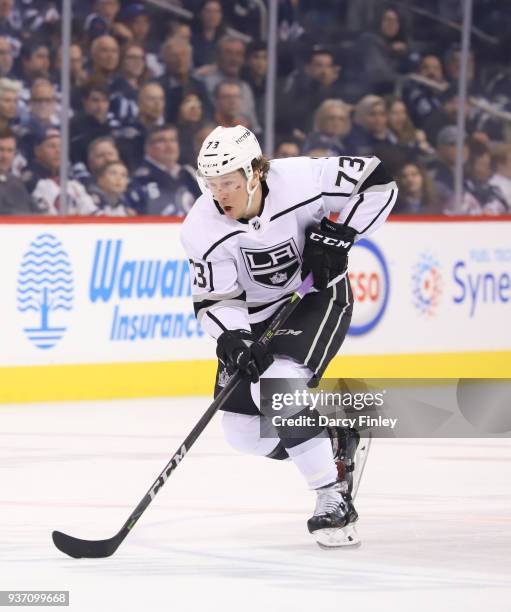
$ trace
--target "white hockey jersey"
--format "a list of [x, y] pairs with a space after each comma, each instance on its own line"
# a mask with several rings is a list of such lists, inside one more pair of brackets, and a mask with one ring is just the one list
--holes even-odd
[[386, 173], [379, 159], [375, 157], [342, 157], [315, 158], [302, 157], [272, 160], [266, 180], [263, 184], [263, 200], [259, 215], [249, 220], [235, 220], [226, 216], [210, 194], [200, 196], [182, 224], [181, 239], [189, 259], [195, 312], [203, 327], [209, 334], [216, 338], [226, 329], [250, 329], [250, 324], [266, 320], [285, 302], [302, 281], [300, 275], [306, 228], [332, 213], [339, 213], [338, 222], [345, 223], [357, 231], [357, 239], [374, 231], [385, 221], [395, 202], [397, 195], [397, 185]]

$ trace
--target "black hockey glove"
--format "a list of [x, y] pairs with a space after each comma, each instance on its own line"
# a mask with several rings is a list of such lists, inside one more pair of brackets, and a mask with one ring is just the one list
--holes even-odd
[[235, 330], [227, 330], [220, 335], [217, 340], [217, 344], [216, 353], [218, 357], [226, 366], [229, 373], [232, 374], [237, 371], [241, 371], [245, 375], [249, 377], [252, 383], [256, 383], [259, 379], [260, 375], [270, 366], [273, 361], [273, 356], [269, 353], [267, 348], [256, 342], [254, 337], [250, 331], [241, 329]]
[[303, 280], [308, 273], [312, 272], [315, 288], [320, 290], [325, 289], [331, 280], [342, 273], [347, 267], [348, 252], [353, 244], [357, 232], [351, 227], [335, 223], [324, 217], [320, 223], [307, 228], [305, 242], [301, 275]]

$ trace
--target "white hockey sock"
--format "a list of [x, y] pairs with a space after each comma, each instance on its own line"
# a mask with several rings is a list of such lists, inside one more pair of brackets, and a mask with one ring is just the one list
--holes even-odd
[[338, 475], [336, 466], [333, 458], [332, 447], [329, 438], [317, 437], [290, 448], [286, 448], [288, 454], [303, 476], [311, 489], [316, 489], [329, 484], [337, 480]]
[[225, 438], [230, 445], [237, 450], [244, 453], [261, 456], [267, 456], [276, 448], [280, 441], [278, 437], [270, 438], [262, 438], [260, 434], [260, 417], [257, 415], [248, 415], [228, 412], [224, 412], [222, 422]]

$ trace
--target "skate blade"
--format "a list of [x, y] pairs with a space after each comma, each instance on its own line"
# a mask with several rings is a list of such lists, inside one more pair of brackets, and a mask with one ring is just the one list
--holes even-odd
[[324, 549], [328, 549], [348, 547], [357, 547], [361, 545], [361, 541], [358, 535], [354, 525], [349, 525], [343, 528], [331, 528], [321, 529], [314, 532], [312, 534], [320, 548]]

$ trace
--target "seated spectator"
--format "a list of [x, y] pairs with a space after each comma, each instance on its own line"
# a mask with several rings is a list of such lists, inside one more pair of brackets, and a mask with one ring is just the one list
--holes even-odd
[[448, 82], [444, 79], [442, 63], [438, 56], [431, 54], [427, 54], [421, 58], [418, 70], [418, 76], [427, 79], [432, 82], [431, 86], [411, 80], [407, 81], [403, 90], [403, 98], [410, 113], [413, 123], [422, 128], [423, 121], [442, 105], [441, 100], [441, 94], [448, 86]]
[[103, 136], [95, 139], [89, 143], [87, 151], [87, 164], [80, 162], [74, 165], [72, 169], [72, 176], [86, 187], [87, 191], [94, 181], [94, 177], [103, 166], [110, 162], [116, 161], [120, 161], [119, 152], [114, 140], [111, 136]]
[[147, 133], [153, 128], [164, 124], [165, 110], [165, 97], [163, 89], [159, 83], [155, 82], [147, 82], [140, 88], [137, 100], [139, 111], [137, 119], [124, 125], [120, 131], [117, 141], [120, 152], [130, 171], [136, 169], [143, 159], [144, 144]]
[[19, 131], [18, 102], [19, 96], [21, 89], [21, 84], [17, 81], [5, 78], [1, 78], [0, 81], [0, 130], [4, 130], [9, 127], [13, 129], [15, 132]]
[[0, 34], [5, 37], [7, 37], [18, 47], [13, 50], [17, 53], [19, 52], [20, 42], [22, 38], [22, 25], [18, 15], [15, 14], [18, 12], [18, 7], [15, 7], [15, 2], [11, 0], [0, 2]]
[[84, 29], [89, 39], [92, 40], [109, 34], [118, 37], [120, 40], [127, 41], [131, 39], [131, 34], [125, 25], [115, 21], [120, 9], [120, 0], [94, 0], [93, 5], [93, 12], [87, 16], [85, 20]]
[[6, 36], [0, 36], [0, 78], [13, 78], [12, 69], [13, 71], [14, 56], [12, 46], [10, 39]]
[[398, 12], [392, 8], [387, 8], [380, 14], [374, 32], [365, 32], [361, 35], [357, 45], [362, 64], [362, 74], [357, 75], [368, 87], [370, 91], [380, 95], [388, 94], [392, 92], [398, 76], [407, 72], [409, 67], [409, 59], [410, 49], [403, 22]]
[[[139, 185], [143, 197], [138, 212], [148, 215], [185, 216], [201, 192], [196, 181], [194, 170], [188, 166], [181, 166], [178, 161], [180, 155], [177, 129], [169, 124], [151, 129], [146, 137], [144, 161], [135, 173], [135, 178]], [[132, 195], [132, 201], [136, 201], [137, 197]]]
[[292, 138], [282, 140], [278, 143], [273, 156], [274, 159], [280, 159], [300, 156], [300, 146], [297, 141]]
[[[435, 143], [440, 132], [445, 126], [456, 125], [459, 102], [457, 89], [453, 88], [449, 88], [440, 96], [441, 106], [432, 112], [424, 121], [423, 127], [429, 142]], [[465, 106], [466, 132], [471, 135], [475, 129], [475, 123], [471, 115], [471, 106], [467, 99]]]
[[397, 175], [396, 180], [399, 190], [398, 198], [393, 209], [393, 214], [422, 214], [426, 215], [433, 214], [441, 214], [442, 209], [432, 181], [426, 169], [419, 164], [412, 162], [404, 165]]
[[333, 151], [335, 155], [342, 155], [346, 153], [344, 139], [351, 130], [350, 112], [348, 106], [340, 100], [327, 99], [319, 106], [314, 115], [314, 131], [309, 134], [303, 144], [303, 150], [309, 150], [315, 148], [325, 148]]
[[241, 78], [248, 83], [251, 88], [254, 95], [257, 116], [260, 124], [264, 126], [264, 111], [266, 87], [267, 68], [268, 64], [267, 53], [267, 44], [263, 41], [258, 41], [250, 44], [247, 50], [247, 55], [246, 64], [241, 72]]
[[172, 20], [168, 23], [167, 28], [168, 37], [172, 38], [172, 37], [176, 36], [182, 38], [192, 45], [192, 30], [190, 25], [178, 19]]
[[494, 215], [498, 215], [508, 213], [509, 211], [504, 195], [499, 188], [490, 183], [490, 179], [492, 175], [491, 162], [491, 155], [489, 149], [484, 145], [477, 141], [471, 141], [469, 156], [466, 166], [465, 179], [464, 183], [466, 191], [475, 198], [481, 209], [481, 214]]
[[[445, 126], [439, 133], [436, 142], [436, 158], [432, 163], [430, 167], [430, 171], [437, 190], [444, 199], [454, 194], [455, 184], [454, 174], [456, 161], [456, 147], [458, 130], [455, 125]], [[465, 143], [463, 149], [463, 155], [464, 163], [468, 158], [468, 144]]]
[[390, 130], [397, 139], [397, 143], [402, 146], [411, 149], [415, 149], [417, 153], [429, 155], [433, 154], [434, 150], [427, 140], [425, 132], [415, 128], [408, 114], [407, 109], [402, 99], [392, 97], [387, 100], [388, 126]]
[[495, 171], [489, 182], [493, 186], [499, 189], [504, 197], [508, 209], [511, 210], [511, 145], [507, 144], [501, 144], [496, 147], [493, 153], [493, 163]]
[[188, 94], [182, 101], [178, 111], [178, 118], [176, 124], [178, 129], [180, 149], [181, 153], [180, 162], [184, 164], [196, 165], [196, 157], [193, 143], [197, 131], [201, 129], [205, 122], [202, 103], [198, 96], [194, 94]]
[[81, 91], [83, 112], [74, 117], [70, 125], [70, 145], [71, 159], [73, 163], [86, 162], [87, 147], [91, 141], [101, 136], [115, 135], [120, 123], [109, 112], [109, 96], [108, 87], [103, 80], [89, 80]]
[[120, 161], [110, 161], [97, 169], [95, 184], [89, 188], [89, 192], [96, 206], [103, 215], [113, 217], [128, 217], [136, 215], [136, 211], [130, 207], [127, 195], [128, 184], [129, 180], [127, 167]]
[[[47, 128], [37, 135], [34, 148], [34, 160], [23, 173], [22, 178], [27, 189], [31, 194], [39, 213], [55, 216], [59, 214], [61, 197], [60, 180], [60, 164], [61, 142], [59, 129], [54, 128]], [[91, 197], [77, 180], [68, 180], [67, 187], [68, 215], [92, 215], [98, 212]]]
[[57, 113], [57, 101], [56, 92], [54, 87], [49, 80], [42, 78], [38, 78], [33, 83], [31, 89], [31, 95], [29, 103], [29, 114], [22, 118], [20, 129], [23, 135], [21, 141], [21, 148], [27, 160], [31, 160], [33, 155], [34, 135], [48, 127], [58, 127], [60, 124], [60, 118]]
[[390, 149], [394, 148], [397, 142], [397, 138], [388, 128], [388, 117], [384, 100], [380, 96], [369, 95], [362, 98], [357, 104], [355, 108], [354, 119], [354, 124], [351, 131], [345, 139], [347, 150], [356, 155], [373, 155], [377, 147], [382, 150], [385, 148]]
[[121, 123], [133, 120], [137, 117], [138, 113], [137, 96], [141, 85], [149, 79], [149, 73], [146, 67], [144, 49], [139, 44], [129, 43], [122, 49], [119, 72], [119, 76], [112, 81], [110, 88], [111, 93], [110, 106], [110, 110], [116, 119]]
[[[82, 111], [81, 100], [81, 87], [84, 86], [89, 78], [89, 76], [84, 66], [85, 60], [81, 46], [75, 43], [69, 47], [70, 83], [71, 90], [70, 99], [70, 104], [73, 114]], [[54, 69], [55, 76], [57, 74], [56, 80], [59, 80], [62, 68], [62, 48], [60, 45], [57, 50]]]
[[24, 108], [28, 108], [31, 88], [33, 81], [38, 78], [50, 79], [50, 50], [47, 44], [41, 41], [28, 41], [23, 46], [21, 51], [20, 62], [21, 71], [19, 75], [23, 85], [20, 95], [20, 101]]
[[199, 97], [207, 114], [211, 116], [212, 110], [205, 84], [191, 74], [192, 64], [192, 48], [189, 42], [179, 36], [175, 36], [166, 40], [162, 47], [162, 54], [165, 66], [165, 72], [158, 80], [165, 92], [166, 108], [166, 122], [175, 122], [180, 104], [185, 95], [192, 93]]
[[23, 215], [32, 214], [36, 211], [31, 198], [23, 182], [17, 177], [12, 174], [12, 168], [16, 153], [16, 138], [13, 132], [7, 128], [0, 130], [0, 215], [4, 216], [9, 215]]
[[125, 5], [121, 10], [118, 19], [126, 28], [130, 35], [129, 42], [137, 44], [143, 48], [145, 52], [146, 65], [152, 78], [158, 78], [163, 72], [163, 68], [159, 58], [159, 37], [152, 35], [151, 21], [148, 10], [145, 4], [141, 2], [135, 2]]
[[91, 45], [90, 50], [91, 69], [90, 76], [95, 79], [102, 79], [110, 86], [115, 76], [118, 69], [120, 57], [120, 50], [118, 42], [111, 36], [107, 35], [103, 35], [94, 39]]
[[336, 62], [334, 54], [329, 50], [319, 47], [314, 47], [310, 54], [308, 60], [303, 68], [295, 71], [289, 76], [285, 83], [278, 102], [278, 120], [279, 128], [290, 134], [295, 128], [306, 133], [312, 129], [312, 119], [314, 112], [323, 101], [327, 99], [340, 98], [344, 99], [347, 89], [344, 82], [339, 77], [341, 68]]
[[248, 83], [242, 80], [240, 76], [241, 70], [244, 64], [246, 47], [245, 43], [239, 39], [231, 36], [225, 36], [217, 42], [217, 59], [215, 65], [203, 68], [195, 71], [195, 75], [205, 84], [211, 102], [214, 104], [214, 95], [215, 89], [220, 82], [227, 79], [232, 80], [238, 80], [241, 90], [243, 112], [248, 119], [251, 126], [252, 131], [258, 134], [261, 130], [256, 113], [254, 95]]
[[204, 0], [198, 14], [198, 18], [194, 26], [192, 36], [193, 58], [194, 66], [198, 67], [213, 64], [215, 61], [217, 42], [224, 36], [226, 29], [223, 20], [223, 12], [222, 3], [218, 0]]
[[242, 125], [252, 130], [249, 118], [243, 113], [242, 104], [242, 95], [239, 81], [235, 80], [223, 80], [215, 87], [214, 100], [215, 104], [214, 119], [217, 125], [225, 127], [233, 127], [236, 125]]

